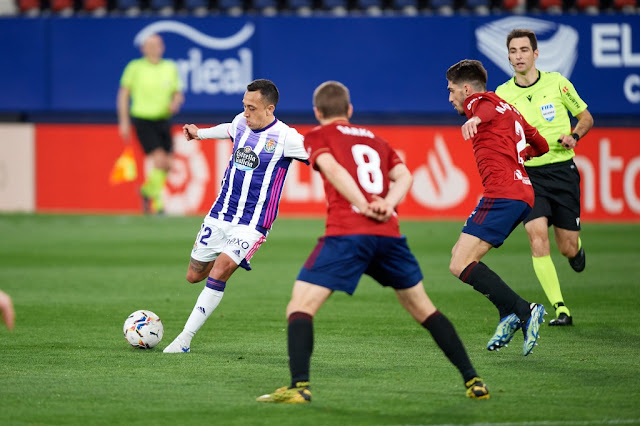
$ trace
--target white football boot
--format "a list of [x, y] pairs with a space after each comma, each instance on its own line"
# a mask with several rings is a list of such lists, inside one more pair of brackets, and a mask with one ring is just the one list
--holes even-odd
[[163, 351], [163, 353], [190, 353], [190, 346], [179, 336], [175, 338], [173, 342], [166, 347]]

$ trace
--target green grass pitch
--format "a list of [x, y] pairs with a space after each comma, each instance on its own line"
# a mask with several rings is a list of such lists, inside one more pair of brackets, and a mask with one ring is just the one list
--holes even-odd
[[[539, 345], [529, 357], [522, 357], [520, 332], [509, 347], [493, 354], [484, 348], [499, 319], [490, 302], [448, 273], [449, 254], [462, 226], [461, 222], [402, 222], [402, 230], [424, 271], [426, 288], [437, 307], [453, 321], [475, 366], [490, 388], [491, 400], [476, 401], [465, 398], [462, 379], [424, 330], [404, 312], [390, 289], [381, 288], [366, 276], [353, 297], [335, 293], [314, 319], [316, 340], [311, 369], [313, 403], [297, 407], [256, 403], [254, 398], [288, 383], [285, 309], [296, 274], [323, 231], [322, 220], [278, 219], [269, 238], [252, 260], [253, 271], [238, 270], [228, 283], [222, 303], [194, 339], [190, 355], [165, 355], [161, 351], [181, 330], [203, 284], [190, 285], [184, 278], [193, 241], [201, 223], [200, 217], [164, 218], [133, 216], [75, 216], [0, 214], [0, 287], [14, 298], [17, 326], [11, 334], [0, 324], [0, 425], [117, 425], [121, 424], [310, 425], [417, 425], [421, 424], [566, 425], [640, 424], [640, 322], [637, 315], [640, 297], [640, 225], [585, 223], [582, 238], [587, 255], [587, 270], [576, 275], [554, 247], [552, 252], [566, 301], [576, 321], [573, 328], [542, 327]], [[526, 299], [550, 306], [534, 275], [525, 232], [520, 226], [500, 249], [491, 251], [484, 261]], [[124, 318], [137, 309], [150, 309], [162, 318], [166, 336], [155, 350], [129, 348], [121, 334]]]

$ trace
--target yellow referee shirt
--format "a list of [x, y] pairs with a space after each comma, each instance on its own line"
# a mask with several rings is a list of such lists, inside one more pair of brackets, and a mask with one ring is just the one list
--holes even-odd
[[131, 108], [130, 113], [132, 117], [150, 120], [156, 120], [167, 119], [171, 116], [170, 107], [171, 100], [175, 92], [183, 90], [176, 65], [173, 61], [163, 59], [154, 64], [143, 57], [129, 62], [124, 70], [119, 84], [130, 91], [131, 101]]
[[539, 78], [533, 85], [526, 87], [518, 86], [515, 81], [515, 77], [496, 88], [495, 93], [512, 105], [516, 107], [530, 125], [534, 126], [547, 141], [549, 145], [549, 152], [539, 157], [535, 157], [525, 163], [527, 167], [532, 167], [561, 162], [569, 160], [575, 155], [573, 151], [565, 149], [557, 140], [563, 134], [567, 135], [571, 133], [571, 123], [568, 112], [575, 116], [587, 109], [587, 104], [580, 98], [571, 82], [559, 73], [539, 71]]

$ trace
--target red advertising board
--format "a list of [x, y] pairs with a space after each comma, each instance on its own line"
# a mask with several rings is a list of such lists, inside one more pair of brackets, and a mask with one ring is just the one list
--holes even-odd
[[[137, 213], [141, 211], [138, 189], [142, 173], [135, 182], [112, 185], [109, 181], [110, 170], [123, 148], [116, 125], [38, 125], [36, 131], [36, 211]], [[459, 127], [421, 126], [368, 126], [372, 131], [388, 140], [405, 160], [414, 177], [414, 186], [399, 208], [401, 217], [423, 219], [465, 219], [473, 209], [482, 193], [482, 188], [469, 142], [462, 139]], [[640, 129], [594, 128], [580, 143], [575, 160], [582, 174], [582, 220], [640, 222], [640, 145], [631, 142], [640, 138]], [[174, 129], [175, 162], [169, 177], [166, 195], [167, 214], [204, 214], [215, 200], [221, 179], [231, 154], [231, 143], [227, 140], [185, 141], [178, 125]], [[325, 203], [321, 180], [318, 173], [298, 162], [294, 162], [288, 174], [280, 207], [281, 215], [296, 216], [305, 215], [324, 216]], [[135, 152], [139, 171], [144, 170], [142, 154], [136, 143]], [[311, 125], [295, 126], [303, 134], [311, 129]]]

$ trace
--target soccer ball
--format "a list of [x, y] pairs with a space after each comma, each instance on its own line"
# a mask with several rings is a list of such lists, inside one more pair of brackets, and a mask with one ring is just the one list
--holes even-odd
[[156, 314], [147, 310], [138, 310], [129, 315], [125, 321], [123, 329], [123, 333], [126, 340], [131, 346], [144, 349], [149, 349], [155, 347], [161, 340], [163, 336], [164, 330], [162, 322]]

